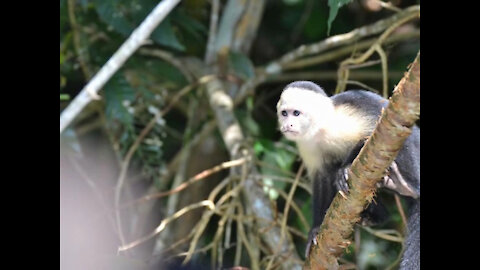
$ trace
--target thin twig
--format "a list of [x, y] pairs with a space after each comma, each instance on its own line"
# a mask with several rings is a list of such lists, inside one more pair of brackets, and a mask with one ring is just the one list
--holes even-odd
[[[293, 210], [297, 215], [299, 217], [300, 221], [304, 227], [308, 230], [310, 227], [310, 226], [302, 212], [300, 208], [295, 202], [296, 201], [291, 201], [291, 206]], [[286, 201], [288, 198], [288, 194], [286, 194], [286, 192], [273, 186], [267, 186], [260, 182], [259, 183], [268, 189], [270, 189], [274, 190]], [[279, 225], [281, 226], [280, 222]]]
[[399, 8], [395, 6], [390, 2], [384, 2], [380, 0], [375, 0], [380, 6], [386, 9], [396, 12], [400, 12], [403, 11]]
[[296, 188], [298, 184], [304, 169], [304, 164], [303, 161], [298, 171], [294, 181], [287, 198], [283, 215], [283, 217], [281, 229], [282, 233], [281, 236], [282, 242], [284, 238], [286, 233], [286, 226], [288, 218], [288, 214], [290, 206], [291, 205], [293, 200], [293, 196], [296, 190]]
[[399, 195], [395, 194], [394, 195], [395, 201], [403, 223], [407, 230], [408, 230], [407, 221], [407, 219], [401, 203]]
[[377, 44], [375, 47], [376, 52], [377, 52], [380, 57], [382, 65], [383, 87], [383, 97], [387, 99], [388, 97], [388, 68], [387, 57], [385, 53], [380, 44]]
[[[182, 156], [180, 157], [180, 161], [171, 187], [175, 188], [181, 185], [184, 181], [188, 162], [191, 155], [191, 145], [187, 144], [182, 152]], [[193, 126], [195, 123], [194, 117], [198, 103], [194, 97], [190, 96], [189, 99], [187, 120], [186, 127], [184, 130], [183, 140], [183, 144], [189, 140], [192, 132]], [[168, 198], [166, 210], [168, 216], [176, 210], [179, 197], [179, 193], [174, 193]], [[170, 235], [170, 232], [166, 233]]]
[[[368, 48], [376, 42], [377, 38], [370, 38], [365, 40], [354, 43], [354, 44], [341, 47], [322, 53], [318, 55], [299, 59], [295, 61], [285, 64], [283, 70], [289, 70], [303, 68], [314, 65], [318, 65], [326, 62], [334, 60], [349, 54], [355, 51], [360, 51]], [[418, 38], [420, 35], [420, 30], [413, 30], [405, 33], [399, 33], [393, 34], [385, 40], [384, 44], [389, 44], [398, 42], [414, 38]]]
[[343, 61], [342, 62], [338, 70], [338, 79], [337, 86], [335, 92], [337, 94], [345, 90], [346, 83], [345, 83], [349, 76], [349, 66], [353, 64], [359, 64], [365, 62], [376, 50], [377, 52], [377, 47], [384, 43], [388, 36], [396, 29], [403, 24], [411, 20], [415, 19], [419, 17], [419, 12], [415, 12], [399, 19], [399, 20], [395, 21], [385, 30], [371, 47], [361, 55], [355, 58], [349, 58]]
[[[380, 91], [363, 83], [359, 81], [353, 80], [348, 80], [347, 79], [346, 84], [351, 84], [359, 86], [365, 89], [373, 92], [378, 94]], [[354, 77], [352, 76], [350, 75], [350, 77]]]
[[214, 0], [210, 1], [212, 2], [210, 21], [209, 35], [207, 43], [206, 52], [204, 62], [208, 65], [209, 65], [214, 62], [216, 57], [215, 50], [215, 44], [217, 31], [219, 12], [219, 7], [220, 5], [219, 0]]
[[161, 256], [171, 250], [173, 250], [178, 246], [190, 240], [190, 239], [193, 235], [191, 232], [190, 234], [177, 241], [169, 246], [169, 247], [154, 255], [152, 256]]
[[125, 243], [121, 222], [120, 211], [120, 200], [122, 191], [124, 184], [125, 179], [131, 159], [142, 141], [154, 126], [161, 117], [173, 107], [173, 103], [177, 102], [180, 97], [184, 95], [194, 88], [191, 84], [183, 89], [175, 96], [167, 107], [162, 111], [157, 113], [147, 125], [141, 132], [129, 149], [122, 163], [120, 172], [115, 189], [114, 204], [116, 211], [116, 220], [122, 245]]
[[[189, 250], [187, 251], [187, 255], [184, 260], [184, 263], [188, 262], [192, 257], [197, 243], [203, 233], [210, 218], [215, 212], [214, 212], [212, 208], [210, 211], [206, 211], [202, 217], [201, 222], [202, 222], [202, 226], [198, 228], [197, 229], [195, 234], [190, 244]], [[223, 204], [226, 200], [233, 196], [237, 196], [238, 193], [241, 188], [243, 188], [243, 184], [241, 183], [234, 188], [220, 197], [220, 198], [215, 205], [215, 208], [217, 208]]]
[[172, 176], [173, 172], [177, 170], [182, 152], [185, 151], [186, 147], [190, 145], [192, 147], [196, 145], [205, 138], [212, 132], [214, 131], [216, 124], [215, 120], [211, 120], [204, 124], [200, 132], [196, 133], [192, 140], [188, 141], [186, 145], [179, 150], [171, 160], [167, 167], [167, 172], [160, 177], [159, 181], [162, 185], [157, 189], [161, 190], [165, 187], [169, 186], [169, 180]]
[[[212, 266], [216, 265], [215, 264], [215, 260], [217, 256], [217, 251], [214, 247], [220, 247], [222, 246], [220, 237], [222, 236], [225, 229], [225, 224], [233, 213], [234, 209], [234, 205], [233, 204], [229, 204], [227, 209], [218, 222], [217, 229], [214, 236], [213, 240], [211, 241], [212, 247], [212, 255], [211, 253], [212, 261]], [[223, 254], [220, 252], [218, 252], [218, 258], [222, 257]], [[219, 262], [218, 267], [222, 266], [221, 262]]]
[[[297, 80], [335, 80], [339, 74], [335, 71], [304, 71], [302, 72], [298, 72], [286, 73], [278, 75], [272, 75], [264, 82], [268, 83], [273, 82], [285, 82]], [[349, 79], [354, 80], [377, 80], [382, 79], [382, 73], [378, 71], [370, 71], [366, 70], [360, 71], [351, 70], [349, 77]], [[403, 72], [391, 71], [389, 74], [390, 78], [396, 78], [400, 79], [403, 75]], [[349, 80], [345, 81], [348, 83]]]
[[172, 194], [177, 193], [185, 189], [192, 184], [201, 180], [219, 171], [236, 166], [243, 164], [247, 160], [244, 158], [240, 158], [240, 159], [224, 162], [219, 165], [213, 167], [209, 169], [203, 171], [192, 177], [183, 183], [172, 189], [168, 191], [151, 194], [145, 196], [123, 206], [125, 206], [143, 202], [154, 199], [156, 199], [167, 196]]
[[[205, 229], [210, 219], [214, 213], [214, 211], [207, 211], [203, 213], [203, 214], [200, 220], [195, 226], [195, 227], [192, 231], [192, 240], [190, 241], [190, 245], [189, 249], [185, 254], [186, 259], [194, 254], [194, 250], [197, 242], [201, 235]], [[221, 181], [209, 194], [208, 200], [214, 201], [214, 199], [222, 189], [230, 183], [231, 179], [232, 178], [228, 177]], [[217, 204], [219, 207], [223, 201], [219, 204], [220, 200]]]
[[[401, 235], [398, 231], [394, 230], [374, 230], [368, 227], [361, 227], [365, 230], [371, 234], [377, 237], [390, 241], [394, 242], [403, 243], [404, 238]], [[395, 236], [391, 235], [393, 234], [397, 236]]]
[[[256, 257], [252, 247], [247, 238], [242, 220], [243, 219], [237, 219], [237, 228], [238, 234], [236, 235], [240, 236], [241, 241], [245, 247], [250, 258], [250, 260], [251, 266], [250, 264], [251, 269], [256, 270], [260, 269], [259, 267], [258, 258]], [[239, 216], [243, 216], [244, 211], [242, 206], [239, 202], [237, 205], [237, 209], [239, 210]]]
[[159, 233], [165, 229], [166, 225], [172, 221], [178, 218], [188, 212], [194, 209], [201, 207], [207, 207], [210, 209], [214, 209], [215, 207], [212, 201], [208, 200], [204, 200], [194, 204], [189, 205], [181, 209], [162, 221], [158, 227], [152, 232], [148, 235], [132, 242], [128, 244], [120, 246], [117, 251], [124, 251], [132, 248], [152, 238]]
[[[304, 164], [303, 161], [298, 171], [293, 184], [288, 195], [283, 215], [283, 218], [281, 226], [281, 230], [280, 243], [279, 248], [285, 239], [287, 222], [288, 218], [288, 214], [291, 203], [292, 205], [293, 196], [299, 181], [304, 169]], [[273, 261], [276, 256], [272, 256], [266, 268], [267, 269], [271, 269]], [[278, 254], [278, 249], [274, 252]]]
[[358, 69], [366, 67], [374, 66], [375, 65], [381, 63], [381, 60], [372, 60], [370, 61], [366, 61], [366, 62], [355, 65], [350, 65], [349, 67], [351, 70]]
[[[267, 178], [272, 180], [273, 181], [283, 182], [293, 184], [293, 182], [296, 180], [288, 177], [277, 176], [277, 175], [260, 174], [258, 175], [253, 175], [251, 176], [257, 180], [262, 180]], [[298, 183], [298, 186], [302, 188], [311, 195], [312, 193], [312, 189], [310, 184], [306, 180]]]
[[158, 112], [141, 132], [132, 145], [129, 149], [123, 161], [115, 190], [114, 206], [116, 210], [116, 220], [122, 246], [125, 242], [122, 230], [121, 218], [120, 213], [120, 200], [123, 187], [127, 171], [132, 157], [142, 141], [151, 130], [160, 118], [168, 112], [180, 98], [190, 92], [197, 84], [202, 83], [208, 82], [212, 76], [206, 76], [199, 79], [196, 83], [188, 85], [181, 90], [172, 98], [170, 102], [162, 111]]
[[114, 74], [136, 50], [136, 49], [140, 47], [158, 25], [181, 0], [164, 0], [159, 3], [145, 19], [138, 28], [135, 29], [129, 37], [114, 54], [93, 78], [86, 85], [69, 105], [62, 112], [60, 116], [60, 134], [69, 125], [83, 108], [94, 99], [98, 99], [99, 97], [97, 93]]

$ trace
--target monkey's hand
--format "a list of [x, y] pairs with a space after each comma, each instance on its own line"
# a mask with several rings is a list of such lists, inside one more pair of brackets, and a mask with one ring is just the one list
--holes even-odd
[[351, 166], [344, 166], [339, 169], [336, 174], [334, 184], [339, 193], [344, 197], [349, 191], [348, 182], [347, 184], [348, 176], [348, 171], [350, 167]]
[[396, 162], [394, 160], [387, 170], [387, 174], [383, 177], [383, 181], [379, 182], [379, 187], [384, 187], [394, 191], [401, 195], [411, 197], [417, 199], [421, 196], [419, 193], [409, 182], [400, 171]]
[[318, 245], [316, 238], [316, 236], [318, 233], [320, 229], [320, 226], [319, 226], [311, 229], [308, 235], [307, 243], [305, 251], [305, 258], [308, 258], [312, 244], [314, 245]]

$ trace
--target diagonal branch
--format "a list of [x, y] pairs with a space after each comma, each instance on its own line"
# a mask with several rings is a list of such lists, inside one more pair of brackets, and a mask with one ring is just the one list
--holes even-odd
[[360, 214], [374, 197], [377, 183], [384, 175], [387, 168], [394, 159], [406, 139], [410, 135], [412, 128], [419, 116], [420, 110], [420, 51], [415, 60], [396, 88], [373, 133], [369, 138], [353, 163], [349, 172], [349, 178], [351, 189], [346, 199], [337, 194], [326, 214], [319, 233], [316, 237], [318, 245], [313, 247], [303, 269], [339, 269], [337, 258], [342, 254], [344, 249], [350, 244], [350, 238], [355, 224], [359, 219]]
[[395, 14], [388, 18], [380, 20], [372, 24], [357, 28], [347, 33], [334, 36], [313, 44], [303, 45], [296, 49], [288, 53], [287, 53], [277, 60], [273, 61], [265, 67], [265, 72], [269, 74], [279, 73], [283, 70], [285, 65], [300, 58], [314, 54], [318, 54], [327, 50], [352, 43], [366, 37], [381, 33], [395, 23], [411, 16], [418, 16], [421, 8], [417, 5], [405, 9], [401, 12]]
[[130, 36], [91, 80], [86, 85], [69, 105], [63, 111], [60, 116], [60, 134], [69, 125], [83, 108], [94, 99], [99, 99], [98, 92], [114, 74], [125, 62], [145, 41], [155, 29], [158, 25], [181, 0], [164, 0], [159, 3], [145, 19], [138, 28], [135, 29]]

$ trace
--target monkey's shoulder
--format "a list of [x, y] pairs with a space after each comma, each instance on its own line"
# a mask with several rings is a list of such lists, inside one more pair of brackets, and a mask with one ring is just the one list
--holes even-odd
[[343, 106], [347, 106], [352, 108], [356, 110], [359, 110], [366, 114], [371, 115], [380, 116], [382, 108], [385, 108], [388, 104], [388, 100], [375, 93], [369, 91], [363, 90], [350, 90], [338, 94], [331, 97], [332, 100], [335, 107]]

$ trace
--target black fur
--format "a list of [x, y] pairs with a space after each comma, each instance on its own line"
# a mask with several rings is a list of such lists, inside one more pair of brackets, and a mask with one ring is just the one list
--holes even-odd
[[408, 232], [405, 243], [405, 249], [399, 269], [401, 270], [420, 269], [420, 200], [416, 200], [413, 205], [409, 219], [407, 228]]

